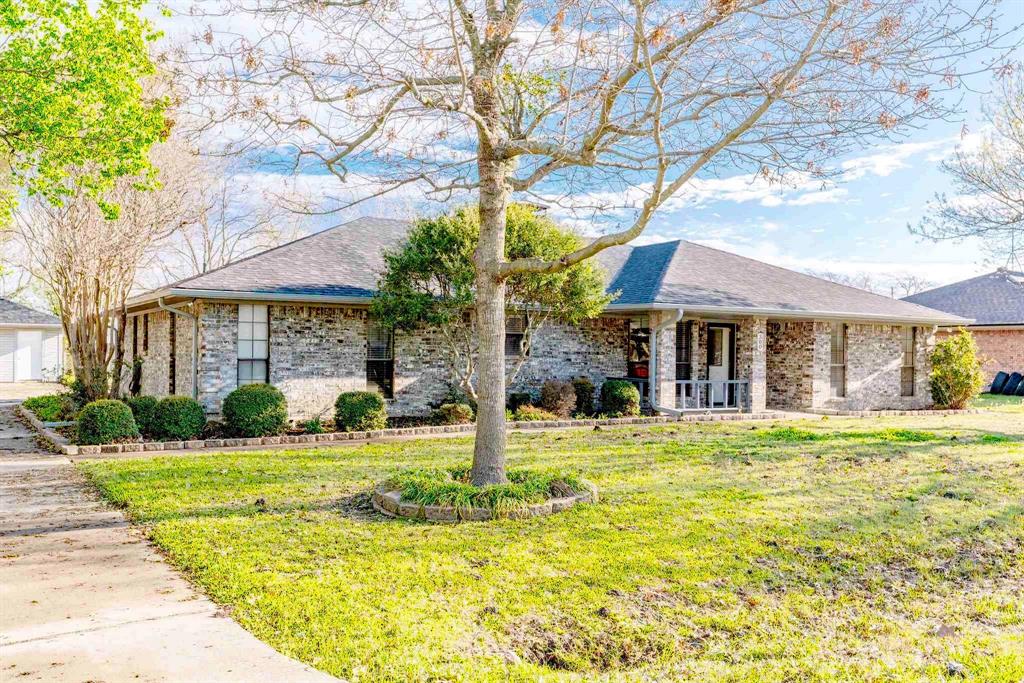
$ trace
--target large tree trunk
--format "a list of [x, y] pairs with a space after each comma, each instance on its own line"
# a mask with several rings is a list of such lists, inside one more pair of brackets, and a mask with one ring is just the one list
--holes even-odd
[[507, 161], [488, 159], [482, 156], [479, 162], [480, 184], [480, 237], [474, 257], [476, 268], [476, 325], [478, 337], [478, 400], [477, 425], [471, 481], [476, 486], [506, 483], [505, 455], [506, 447], [505, 418], [505, 282], [498, 274], [498, 265], [503, 262], [505, 255], [505, 229], [508, 194], [507, 181]]

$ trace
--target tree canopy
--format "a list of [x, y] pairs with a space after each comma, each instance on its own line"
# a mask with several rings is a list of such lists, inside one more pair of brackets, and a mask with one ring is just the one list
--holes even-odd
[[936, 240], [959, 240], [967, 238], [979, 238], [994, 260], [1005, 265], [1021, 268], [1021, 259], [1024, 254], [1024, 74], [1017, 74], [1002, 81], [996, 97], [986, 101], [983, 111], [988, 125], [980, 144], [975, 147], [960, 146], [952, 157], [942, 163], [942, 170], [952, 179], [956, 195], [938, 194], [930, 204], [928, 213], [918, 226], [911, 226], [911, 232]]
[[[479, 209], [468, 205], [451, 213], [418, 220], [402, 247], [384, 254], [386, 269], [379, 282], [371, 312], [383, 324], [401, 329], [413, 329], [421, 325], [434, 326], [444, 333], [449, 346], [453, 371], [461, 387], [470, 395], [476, 396], [472, 381], [476, 366], [476, 332], [471, 313], [476, 303], [475, 274], [473, 259], [480, 235]], [[518, 360], [510, 370], [513, 378], [527, 356], [533, 334], [552, 318], [573, 324], [598, 315], [612, 298], [605, 293], [603, 274], [593, 262], [587, 261], [554, 273], [521, 273], [508, 278], [506, 290], [506, 306], [528, 314]], [[505, 249], [507, 258], [537, 258], [555, 260], [578, 249], [584, 242], [579, 236], [563, 229], [529, 205], [511, 204], [507, 212]]]
[[119, 176], [144, 176], [150, 169], [147, 155], [151, 144], [166, 134], [165, 101], [145, 99], [142, 79], [155, 73], [148, 46], [158, 35], [148, 21], [138, 16], [144, 0], [103, 0], [90, 6], [89, 0], [7, 0], [0, 4], [0, 187], [6, 188], [0, 199], [0, 219], [9, 216], [15, 201], [15, 187], [25, 187], [30, 194], [40, 193], [53, 202], [80, 189], [98, 201], [108, 216], [116, 215], [117, 206], [102, 197]]

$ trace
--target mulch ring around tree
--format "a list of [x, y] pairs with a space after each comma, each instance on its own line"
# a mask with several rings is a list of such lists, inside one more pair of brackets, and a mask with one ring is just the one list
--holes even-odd
[[509, 483], [475, 488], [469, 481], [469, 468], [453, 468], [445, 470], [415, 470], [400, 473], [378, 484], [370, 495], [373, 508], [385, 516], [436, 522], [482, 521], [496, 519], [517, 519], [546, 516], [566, 510], [578, 504], [598, 502], [597, 488], [591, 483], [573, 475], [525, 470], [513, 470], [508, 473]]

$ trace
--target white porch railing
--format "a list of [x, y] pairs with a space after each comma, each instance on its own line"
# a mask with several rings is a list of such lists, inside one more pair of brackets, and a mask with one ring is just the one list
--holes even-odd
[[[675, 400], [675, 409], [683, 411], [736, 410], [748, 411], [750, 407], [750, 399], [749, 380], [676, 380]], [[668, 403], [663, 398], [662, 403]]]
[[[750, 411], [750, 397], [749, 380], [675, 380], [676, 387], [674, 396], [659, 396], [659, 404], [682, 411], [700, 411], [719, 410]], [[648, 405], [648, 393], [649, 379], [630, 377], [611, 377], [607, 378], [629, 381], [638, 387], [643, 405]]]

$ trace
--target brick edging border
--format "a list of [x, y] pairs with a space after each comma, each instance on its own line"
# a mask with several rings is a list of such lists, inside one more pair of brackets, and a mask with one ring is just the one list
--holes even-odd
[[[304, 445], [349, 441], [367, 441], [380, 438], [475, 433], [476, 423], [465, 424], [396, 428], [368, 431], [258, 437], [156, 442], [134, 442], [99, 445], [73, 445], [63, 436], [46, 427], [34, 414], [19, 404], [18, 411], [53, 449], [67, 456], [213, 449], [297, 444]], [[605, 426], [634, 425], [654, 425], [675, 423], [779, 419], [785, 416], [769, 411], [764, 413], [699, 413], [676, 416], [657, 416], [572, 420], [514, 421], [506, 423], [509, 430], [518, 431]], [[846, 411], [815, 412], [812, 414], [863, 417], [909, 415], [951, 415], [980, 413], [981, 409], [967, 409], [958, 411], [926, 410]]]
[[[349, 441], [367, 441], [373, 439], [392, 437], [427, 436], [458, 433], [470, 434], [475, 432], [476, 423], [453, 425], [427, 426], [351, 432], [333, 432], [321, 434], [287, 435], [247, 438], [231, 438], [200, 440], [156, 442], [134, 442], [98, 445], [73, 445], [64, 437], [46, 427], [31, 412], [19, 405], [18, 408], [40, 435], [58, 451], [68, 456], [211, 449], [297, 444], [305, 445]], [[704, 415], [688, 415], [677, 418], [664, 416], [575, 420], [507, 422], [509, 430], [522, 431], [559, 428], [597, 426], [655, 424], [682, 422], [762, 419], [774, 417], [770, 414], [725, 413]]]
[[[375, 487], [371, 500], [374, 509], [384, 515], [395, 518], [417, 519], [435, 522], [487, 521], [495, 518], [492, 509], [474, 507], [462, 508], [414, 503], [402, 500], [400, 491], [390, 489], [385, 482]], [[527, 505], [525, 509], [508, 514], [503, 518], [518, 519], [548, 516], [568, 509], [578, 504], [588, 504], [598, 502], [597, 488], [589, 482], [584, 482], [590, 490], [572, 496], [552, 498], [542, 503]]]

